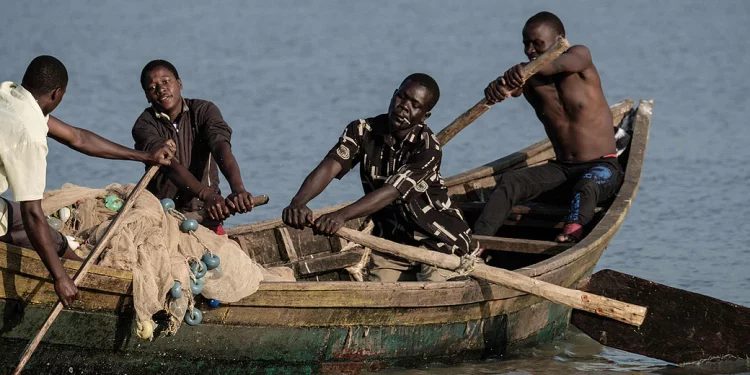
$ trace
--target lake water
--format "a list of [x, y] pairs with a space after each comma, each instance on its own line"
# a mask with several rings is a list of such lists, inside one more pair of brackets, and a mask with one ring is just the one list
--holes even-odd
[[[131, 125], [147, 104], [139, 84], [140, 69], [151, 59], [162, 58], [174, 62], [184, 82], [184, 96], [215, 101], [234, 130], [233, 148], [249, 191], [271, 195], [271, 204], [227, 221], [231, 225], [278, 217], [310, 170], [320, 161], [350, 120], [385, 112], [391, 95], [406, 75], [419, 71], [431, 74], [440, 84], [442, 95], [429, 123], [437, 131], [481, 98], [484, 86], [510, 66], [524, 60], [520, 31], [526, 19], [542, 9], [554, 12], [564, 21], [570, 43], [589, 46], [610, 104], [626, 98], [655, 100], [653, 123], [640, 190], [628, 217], [597, 265], [744, 305], [750, 305], [750, 208], [747, 200], [750, 181], [749, 78], [747, 63], [750, 59], [750, 2], [638, 1], [470, 1], [226, 1], [209, 5], [205, 2], [97, 1], [3, 1], [0, 21], [3, 26], [0, 54], [0, 80], [20, 81], [28, 61], [42, 53], [59, 57], [69, 69], [70, 81], [65, 100], [54, 114], [63, 120], [132, 147]], [[511, 356], [507, 361], [493, 361], [446, 367], [437, 364], [425, 369], [383, 371], [389, 374], [420, 374], [739, 373], [750, 370], [745, 362], [679, 370], [664, 363], [602, 347], [580, 334], [571, 332], [560, 341]], [[485, 114], [445, 147], [443, 175], [447, 176], [495, 159], [545, 137], [532, 109], [522, 100], [508, 100]], [[90, 159], [51, 141], [46, 188], [56, 189], [66, 182], [94, 187], [137, 181], [144, 171], [141, 164]], [[333, 184], [310, 205], [317, 208], [359, 197], [363, 193], [355, 173]]]

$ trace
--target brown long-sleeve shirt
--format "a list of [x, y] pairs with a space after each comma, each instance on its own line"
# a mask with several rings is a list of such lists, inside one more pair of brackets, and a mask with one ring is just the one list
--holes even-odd
[[[230, 142], [232, 130], [224, 120], [217, 106], [209, 101], [197, 99], [183, 99], [183, 110], [174, 122], [167, 114], [159, 113], [153, 106], [146, 108], [136, 121], [132, 130], [132, 135], [135, 141], [135, 149], [143, 151], [151, 151], [162, 145], [164, 141], [171, 139], [177, 144], [177, 150], [175, 156], [178, 162], [187, 168], [192, 175], [203, 184], [220, 194], [218, 167], [210, 152], [218, 142]], [[172, 198], [180, 211], [199, 211], [204, 204], [191, 193], [181, 190], [169, 179], [166, 169], [157, 174], [146, 188], [159, 198]]]

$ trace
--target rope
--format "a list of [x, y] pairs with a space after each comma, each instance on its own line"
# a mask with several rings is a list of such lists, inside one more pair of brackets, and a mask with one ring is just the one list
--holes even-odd
[[[360, 282], [366, 281], [364, 279], [364, 270], [368, 264], [371, 252], [372, 250], [354, 242], [348, 242], [341, 250], [341, 252], [350, 251], [356, 248], [363, 248], [364, 251], [359, 261], [355, 264], [344, 269], [357, 281]], [[362, 233], [371, 234], [375, 226], [373, 221], [368, 218], [363, 223], [360, 230]]]
[[[172, 296], [167, 302], [166, 309], [170, 316], [175, 319], [170, 319], [167, 334], [171, 335], [175, 334], [181, 325], [184, 318], [184, 316], [178, 316], [169, 308], [169, 300], [177, 302]], [[192, 313], [195, 307], [195, 299], [189, 286], [187, 289], [182, 287], [183, 294], [188, 301], [186, 309], [186, 313]], [[196, 263], [200, 265], [201, 259], [194, 256], [189, 256], [185, 258], [185, 263], [189, 273], [190, 280], [197, 283], [197, 279], [191, 268], [191, 263]], [[209, 254], [213, 256], [213, 252], [205, 244], [193, 231], [186, 232], [193, 237], [204, 249]], [[184, 214], [172, 208], [168, 209], [169, 214], [178, 219], [183, 221], [188, 219]]]
[[[207, 247], [193, 231], [189, 231], [188, 234], [195, 238], [200, 245], [205, 249], [207, 253], [213, 256], [213, 252]], [[188, 220], [186, 216], [180, 212], [172, 208], [169, 208], [169, 212], [170, 214], [178, 219], [183, 220], [181, 221]]]

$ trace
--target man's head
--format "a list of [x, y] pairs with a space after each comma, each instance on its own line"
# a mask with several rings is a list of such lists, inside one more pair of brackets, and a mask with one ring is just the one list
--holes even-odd
[[430, 117], [432, 109], [439, 100], [440, 93], [438, 85], [434, 79], [428, 75], [423, 73], [417, 73], [409, 75], [394, 93], [390, 104], [388, 113], [389, 123], [391, 131], [396, 131], [409, 129], [413, 126], [423, 122]]
[[159, 110], [168, 113], [173, 113], [182, 109], [182, 102], [181, 91], [183, 87], [176, 68], [170, 63], [164, 60], [153, 60], [144, 67], [141, 73], [141, 84], [148, 102], [155, 106]]
[[65, 67], [61, 61], [54, 57], [46, 55], [42, 55], [33, 59], [27, 68], [22, 80], [22, 86], [34, 96], [43, 112], [46, 115], [53, 111], [60, 103], [66, 91], [68, 80], [68, 74]]
[[523, 29], [523, 34], [524, 52], [530, 60], [534, 60], [540, 55], [553, 46], [557, 41], [558, 36], [565, 37], [565, 29], [560, 19], [555, 15], [549, 12], [544, 11], [532, 16], [526, 23]]

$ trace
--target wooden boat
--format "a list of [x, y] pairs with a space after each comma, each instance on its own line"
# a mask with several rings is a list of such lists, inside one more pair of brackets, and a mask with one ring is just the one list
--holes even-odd
[[[228, 232], [254, 260], [267, 266], [285, 265], [294, 269], [299, 281], [294, 283], [262, 283], [260, 291], [236, 303], [211, 309], [202, 304], [204, 323], [194, 327], [184, 325], [176, 335], [144, 343], [134, 336], [131, 273], [97, 266], [92, 267], [80, 288], [80, 300], [73, 309], [62, 312], [28, 366], [27, 373], [89, 370], [94, 373], [121, 372], [154, 373], [252, 373], [295, 374], [325, 372], [352, 373], [392, 366], [413, 366], [434, 361], [448, 362], [504, 353], [555, 338], [567, 328], [571, 310], [521, 292], [472, 280], [437, 283], [377, 283], [350, 281], [345, 268], [359, 261], [362, 250], [340, 251], [346, 244], [342, 239], [314, 236], [311, 232], [288, 229], [278, 219], [232, 228]], [[591, 272], [627, 214], [638, 187], [650, 126], [652, 101], [641, 101], [635, 110], [630, 99], [612, 106], [615, 123], [633, 127], [630, 145], [620, 159], [627, 173], [618, 195], [600, 208], [587, 236], [575, 246], [552, 243], [568, 210], [564, 206], [530, 202], [517, 206], [497, 236], [478, 238], [488, 250], [489, 262], [558, 285], [573, 287]], [[2, 318], [0, 363], [3, 369], [11, 369], [25, 345], [40, 327], [56, 297], [49, 275], [35, 252], [0, 243], [0, 314]], [[473, 223], [485, 198], [502, 172], [542, 164], [555, 156], [547, 139], [498, 160], [445, 179], [452, 199], [461, 205], [468, 220]], [[71, 274], [81, 264], [67, 260], [65, 266]], [[350, 228], [360, 227], [360, 220], [347, 223]]]

